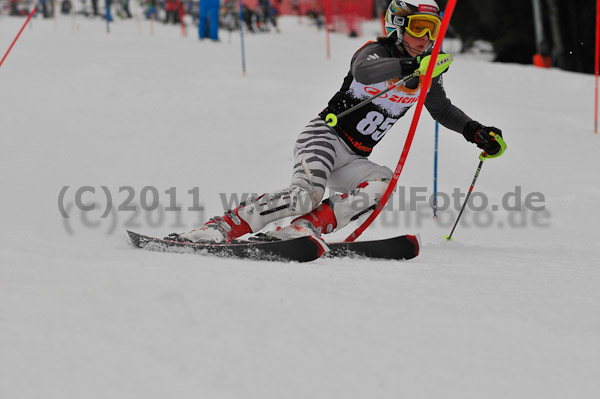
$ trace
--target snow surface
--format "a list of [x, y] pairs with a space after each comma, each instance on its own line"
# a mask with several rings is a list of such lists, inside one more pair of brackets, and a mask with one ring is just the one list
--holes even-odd
[[[485, 162], [475, 190], [486, 194], [490, 205], [483, 211], [468, 210], [451, 243], [443, 241], [458, 213], [451, 207], [434, 223], [430, 207], [421, 201], [418, 212], [385, 212], [365, 234], [364, 239], [420, 232], [423, 244], [420, 256], [412, 261], [390, 262], [348, 259], [320, 260], [310, 264], [281, 264], [140, 251], [128, 247], [125, 228], [158, 235], [185, 230], [224, 210], [219, 193], [259, 193], [284, 187], [289, 183], [294, 138], [342, 84], [352, 54], [366, 39], [332, 35], [332, 59], [327, 61], [324, 32], [294, 18], [282, 19], [282, 34], [246, 35], [247, 76], [241, 76], [240, 36], [221, 31], [222, 43], [199, 42], [194, 32], [182, 39], [179, 26], [153, 25], [146, 21], [116, 21], [107, 35], [103, 21], [69, 17], [51, 21], [34, 19], [0, 69], [1, 170], [0, 293], [0, 399], [41, 398], [505, 398], [596, 398], [600, 389], [600, 312], [598, 148], [600, 137], [593, 133], [593, 76], [516, 65], [494, 64], [459, 54], [444, 80], [451, 99], [474, 119], [503, 128], [509, 148], [502, 158]], [[479, 151], [455, 133], [441, 129], [439, 191], [451, 194], [456, 187], [466, 192], [476, 168]], [[425, 112], [399, 185], [432, 189], [434, 123]], [[385, 138], [371, 159], [394, 169], [410, 124], [412, 110]], [[544, 196], [545, 211], [489, 211], [518, 186], [524, 195], [538, 192]], [[6, 50], [25, 19], [1, 17], [0, 51]], [[163, 213], [139, 211], [143, 187], [156, 187]], [[113, 206], [124, 205], [130, 189], [137, 212], [113, 209], [102, 219], [108, 201], [102, 187], [112, 194]], [[96, 193], [83, 193], [83, 205], [97, 204], [95, 211], [81, 212], [73, 203], [78, 187], [95, 187]], [[172, 186], [183, 212], [165, 212]], [[201, 213], [187, 210], [194, 202], [193, 188]], [[379, 27], [376, 23], [364, 30], [371, 38]], [[59, 201], [71, 218], [61, 217]], [[145, 189], [149, 206], [153, 189]]]

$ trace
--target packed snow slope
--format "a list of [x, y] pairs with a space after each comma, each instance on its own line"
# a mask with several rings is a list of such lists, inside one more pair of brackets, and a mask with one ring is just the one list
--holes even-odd
[[[241, 73], [240, 35], [221, 31], [222, 43], [199, 42], [194, 31], [182, 38], [179, 26], [150, 25], [148, 21], [116, 21], [107, 35], [104, 21], [69, 17], [51, 21], [34, 19], [0, 69], [0, 226], [0, 399], [46, 398], [273, 398], [487, 398], [596, 398], [600, 389], [600, 314], [598, 136], [593, 133], [593, 76], [495, 63], [459, 54], [444, 79], [449, 98], [474, 119], [502, 128], [509, 148], [503, 157], [485, 162], [476, 186], [475, 209], [468, 209], [451, 242], [442, 241], [456, 218], [453, 190], [468, 191], [480, 152], [456, 133], [441, 129], [439, 149], [440, 218], [434, 222], [430, 205], [421, 198], [432, 195], [434, 123], [425, 111], [392, 205], [361, 238], [373, 238], [421, 232], [421, 256], [406, 262], [382, 262], [358, 259], [319, 260], [310, 264], [281, 264], [140, 251], [127, 245], [126, 228], [160, 236], [193, 228], [245, 193], [260, 193], [289, 185], [294, 139], [308, 121], [318, 113], [341, 84], [353, 52], [376, 35], [378, 23], [365, 27], [366, 37], [354, 39], [333, 33], [331, 59], [326, 59], [325, 33], [296, 18], [281, 19], [282, 33], [246, 35], [247, 76]], [[410, 123], [412, 111], [384, 137], [371, 159], [395, 169]], [[1, 17], [0, 51], [7, 49], [25, 19]], [[350, 228], [333, 238], [345, 238]]]

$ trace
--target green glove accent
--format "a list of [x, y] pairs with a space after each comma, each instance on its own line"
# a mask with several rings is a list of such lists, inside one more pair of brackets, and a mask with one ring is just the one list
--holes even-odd
[[500, 146], [500, 149], [496, 154], [492, 155], [487, 155], [485, 151], [481, 153], [479, 159], [482, 161], [489, 159], [500, 157], [505, 151], [507, 147], [506, 143], [505, 142], [502, 137], [492, 132], [490, 132], [490, 134]]
[[[438, 76], [447, 70], [452, 62], [453, 62], [453, 58], [451, 54], [439, 54], [437, 58], [432, 77], [434, 78]], [[427, 71], [429, 64], [431, 60], [431, 55], [427, 55], [421, 60], [420, 65], [418, 69], [420, 75], [425, 75]]]
[[326, 117], [326, 121], [329, 126], [333, 127], [337, 125], [338, 119], [336, 115], [332, 113], [328, 113]]

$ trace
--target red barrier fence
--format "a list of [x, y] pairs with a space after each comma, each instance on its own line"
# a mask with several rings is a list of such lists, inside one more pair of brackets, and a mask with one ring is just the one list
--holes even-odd
[[[374, 0], [329, 0], [331, 7], [331, 16], [330, 27], [338, 32], [345, 33], [349, 33], [354, 32], [360, 35], [360, 23], [365, 20], [372, 19], [374, 14]], [[271, 5], [277, 9], [280, 15], [305, 15], [309, 12], [314, 11], [324, 16], [326, 0], [271, 0]], [[258, 8], [259, 0], [242, 0], [243, 3], [252, 9]]]

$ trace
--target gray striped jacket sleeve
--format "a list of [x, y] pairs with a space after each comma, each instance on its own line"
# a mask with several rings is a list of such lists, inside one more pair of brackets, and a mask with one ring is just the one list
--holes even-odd
[[381, 44], [374, 42], [366, 45], [359, 51], [354, 56], [351, 63], [351, 72], [355, 79], [359, 82], [366, 85], [385, 81], [390, 79], [402, 77], [403, 73], [399, 57], [391, 57], [386, 49]]

